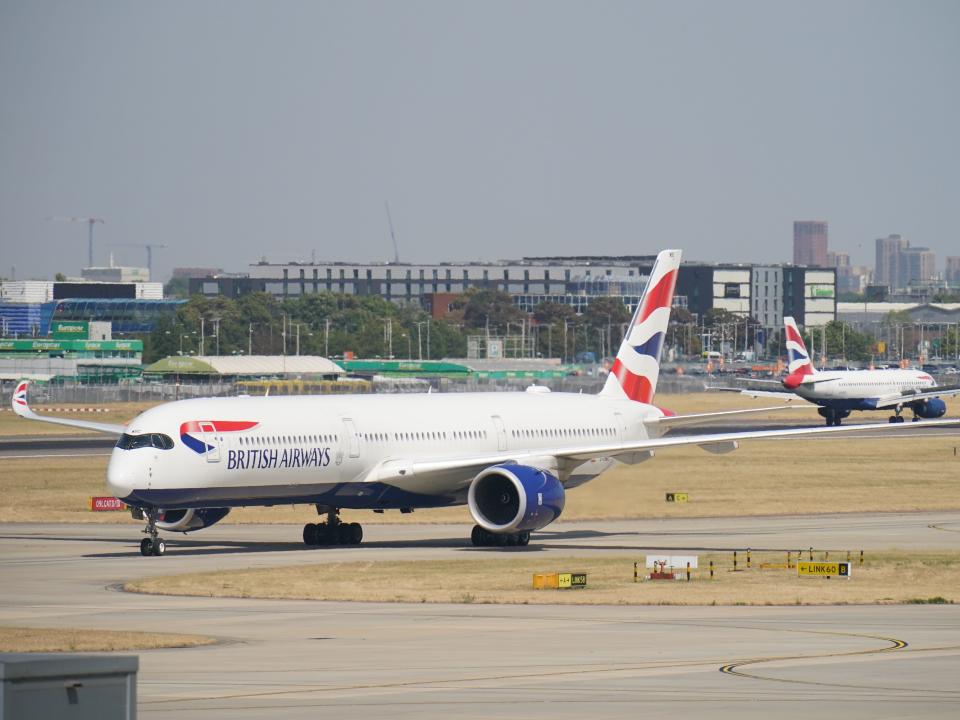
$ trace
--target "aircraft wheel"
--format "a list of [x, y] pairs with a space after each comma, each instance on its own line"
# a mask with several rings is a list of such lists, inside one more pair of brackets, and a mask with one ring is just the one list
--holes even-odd
[[165, 552], [165, 541], [158, 537], [152, 543], [152, 554], [155, 556], [162, 556]]
[[517, 545], [522, 546], [526, 546], [529, 544], [531, 535], [529, 531], [526, 531], [518, 533], [517, 538]]
[[890, 416], [889, 421], [889, 423], [896, 423], [897, 421], [897, 417], [895, 416]]
[[921, 419], [917, 416], [915, 416], [912, 420], [912, 422], [919, 422], [920, 420]]
[[362, 526], [358, 523], [351, 523], [347, 526], [350, 532], [350, 544], [354, 545], [358, 545], [362, 542], [363, 536], [363, 531]]
[[506, 540], [506, 546], [516, 546], [518, 543], [517, 538], [517, 534], [513, 533], [510, 533], [505, 536]]
[[317, 525], [312, 523], [304, 524], [303, 533], [303, 542], [308, 546], [314, 546], [318, 544], [318, 532]]
[[152, 554], [151, 542], [150, 538], [142, 538], [140, 545], [140, 552], [142, 556], [147, 556]]
[[352, 534], [349, 524], [341, 524], [335, 528], [334, 533], [330, 533], [334, 536], [332, 539], [334, 544], [347, 545], [351, 544]]
[[485, 535], [485, 531], [480, 525], [475, 525], [471, 532], [471, 541], [474, 546], [479, 547], [484, 545]]

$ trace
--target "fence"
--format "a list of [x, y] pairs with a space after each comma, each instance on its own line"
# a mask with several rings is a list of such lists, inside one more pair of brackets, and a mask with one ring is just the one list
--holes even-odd
[[[265, 390], [257, 383], [218, 382], [197, 384], [151, 382], [97, 385], [76, 383], [50, 384], [33, 384], [30, 389], [30, 399], [33, 404], [70, 403], [94, 405], [121, 402], [143, 402], [152, 403], [199, 397], [230, 396], [241, 394], [260, 394]], [[522, 392], [534, 382], [527, 378], [436, 378], [427, 379], [375, 377], [372, 383], [372, 392], [376, 393], [473, 392]], [[592, 394], [600, 391], [606, 379], [602, 377], [572, 376], [537, 380], [536, 384], [548, 387], [553, 391]], [[669, 393], [697, 392], [704, 388], [701, 381], [681, 376], [661, 376], [658, 391]], [[269, 383], [271, 395], [304, 394], [303, 383], [298, 381], [273, 381]], [[371, 383], [367, 382], [337, 383], [336, 393], [371, 392]], [[3, 381], [0, 385], [0, 407], [9, 409], [12, 393], [16, 385], [15, 381]]]

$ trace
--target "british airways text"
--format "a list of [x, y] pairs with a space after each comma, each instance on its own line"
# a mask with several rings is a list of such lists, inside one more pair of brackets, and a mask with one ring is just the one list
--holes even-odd
[[272, 449], [271, 448], [244, 450], [228, 450], [227, 469], [259, 469], [325, 467], [330, 464], [331, 456], [331, 447], [314, 447], [312, 448]]

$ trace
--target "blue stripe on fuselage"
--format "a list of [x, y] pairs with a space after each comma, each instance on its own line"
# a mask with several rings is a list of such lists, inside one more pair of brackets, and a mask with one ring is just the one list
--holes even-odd
[[861, 410], [868, 411], [877, 409], [877, 399], [873, 398], [859, 398], [828, 400], [824, 399], [808, 398], [809, 401], [814, 403], [819, 406], [837, 410]]
[[444, 496], [411, 493], [383, 483], [352, 482], [348, 483], [313, 483], [294, 486], [284, 485], [226, 487], [203, 487], [160, 489], [137, 489], [121, 500], [129, 505], [140, 507], [160, 507], [168, 509], [259, 506], [281, 504], [318, 504], [351, 509], [394, 509], [408, 507], [424, 508], [466, 504], [467, 489]]

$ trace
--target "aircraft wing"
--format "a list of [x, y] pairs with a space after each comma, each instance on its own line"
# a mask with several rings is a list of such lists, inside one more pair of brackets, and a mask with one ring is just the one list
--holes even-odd
[[909, 404], [915, 401], [944, 396], [949, 396], [960, 395], [960, 386], [944, 386], [923, 391], [907, 392], [881, 397], [877, 400], [877, 409], [887, 409]]
[[56, 424], [71, 426], [108, 434], [121, 435], [125, 432], [126, 426], [117, 424], [101, 423], [88, 421], [37, 415], [29, 406], [27, 399], [27, 389], [30, 381], [23, 380], [18, 384], [12, 396], [11, 403], [12, 409], [15, 414], [23, 418]]
[[[696, 424], [740, 415], [801, 409], [810, 406], [797, 404], [791, 405], [784, 404], [780, 405], [758, 408], [740, 409], [681, 415], [665, 416], [644, 422], [649, 426], [656, 426], [675, 427]], [[766, 396], [774, 395], [786, 404], [799, 397], [791, 393], [770, 393]]]
[[755, 398], [775, 398], [784, 402], [792, 402], [795, 400], [805, 400], [793, 392], [782, 387], [780, 382], [775, 383], [783, 389], [777, 390], [755, 390], [739, 388], [715, 387], [708, 387], [707, 391], [724, 392], [733, 392]]
[[911, 423], [901, 424], [879, 423], [824, 427], [809, 427], [680, 436], [641, 440], [624, 443], [586, 444], [578, 447], [548, 448], [526, 451], [507, 451], [464, 457], [417, 462], [383, 463], [372, 471], [369, 478], [388, 483], [402, 485], [405, 478], [423, 480], [432, 475], [445, 475], [452, 471], [481, 470], [489, 466], [506, 463], [542, 465], [545, 460], [553, 460], [554, 464], [566, 461], [586, 462], [593, 459], [614, 457], [664, 448], [696, 445], [709, 452], [722, 453], [735, 450], [741, 440], [812, 436], [836, 433], [855, 433], [865, 431], [895, 433], [910, 428], [944, 426], [960, 428], [960, 419], [923, 421], [920, 425]]

